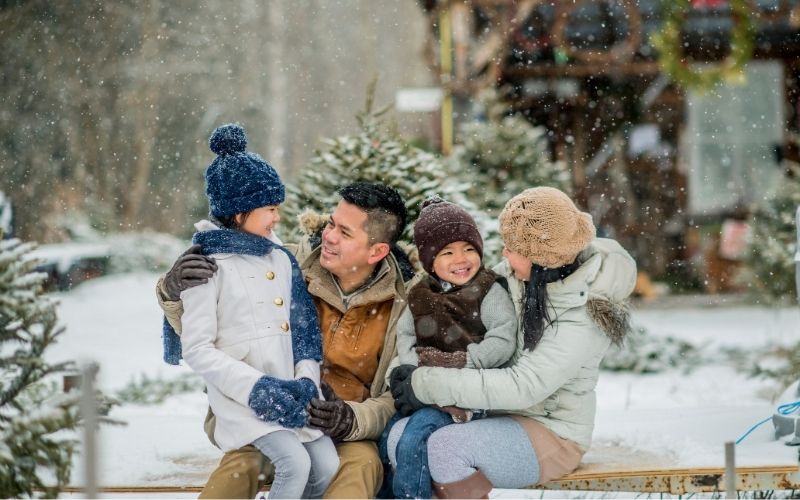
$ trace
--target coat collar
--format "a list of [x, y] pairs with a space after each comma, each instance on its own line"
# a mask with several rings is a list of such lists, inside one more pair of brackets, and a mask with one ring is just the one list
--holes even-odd
[[405, 298], [405, 288], [395, 260], [391, 254], [381, 261], [376, 273], [373, 277], [371, 284], [350, 295], [346, 304], [333, 275], [321, 266], [319, 260], [321, 249], [317, 247], [303, 263], [303, 271], [307, 280], [309, 293], [319, 298], [344, 314], [348, 308], [383, 302], [398, 297]]

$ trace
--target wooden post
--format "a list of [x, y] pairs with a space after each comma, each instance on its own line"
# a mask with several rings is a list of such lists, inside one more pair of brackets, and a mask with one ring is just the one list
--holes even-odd
[[440, 79], [443, 89], [443, 95], [441, 107], [441, 151], [443, 156], [449, 155], [452, 149], [453, 141], [453, 106], [452, 93], [449, 87], [452, 82], [452, 34], [449, 7], [445, 7], [441, 9], [439, 20], [440, 54]]
[[726, 499], [737, 499], [736, 480], [735, 457], [735, 447], [734, 442], [725, 442], [725, 473], [724, 477], [725, 495]]
[[63, 375], [62, 381], [62, 388], [64, 393], [70, 392], [71, 390], [80, 389], [82, 385], [82, 376], [78, 373], [71, 373]]
[[794, 258], [795, 264], [796, 290], [797, 299], [800, 304], [800, 206], [798, 206], [796, 212], [796, 225], [797, 239], [796, 250]]
[[82, 375], [80, 409], [83, 422], [84, 438], [83, 448], [84, 464], [84, 494], [86, 498], [98, 498], [97, 466], [96, 436], [97, 432], [97, 411], [94, 384], [94, 379], [98, 369], [98, 365], [94, 363], [87, 363], [82, 370]]

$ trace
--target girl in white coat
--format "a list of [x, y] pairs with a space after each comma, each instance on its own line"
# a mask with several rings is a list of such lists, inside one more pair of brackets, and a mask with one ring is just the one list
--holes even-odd
[[320, 498], [338, 469], [338, 457], [333, 442], [320, 431], [307, 426], [306, 406], [312, 398], [319, 398], [321, 335], [315, 308], [296, 260], [280, 243], [272, 229], [279, 219], [278, 206], [284, 199], [284, 186], [274, 169], [256, 154], [247, 152], [244, 130], [237, 125], [225, 125], [215, 130], [208, 144], [218, 156], [206, 170], [206, 188], [213, 222], [199, 222], [192, 242], [201, 245], [203, 253], [215, 257], [218, 270], [207, 283], [182, 291], [181, 296], [184, 306], [180, 344], [183, 357], [189, 366], [204, 378], [207, 385], [209, 404], [217, 419], [213, 438], [223, 451], [231, 451], [252, 443], [275, 465], [275, 475], [269, 498]]

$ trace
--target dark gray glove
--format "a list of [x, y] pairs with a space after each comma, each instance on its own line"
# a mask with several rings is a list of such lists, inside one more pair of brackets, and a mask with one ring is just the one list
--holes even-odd
[[207, 283], [209, 278], [217, 271], [217, 266], [214, 259], [201, 254], [201, 245], [197, 244], [192, 246], [188, 249], [179, 257], [165, 276], [163, 283], [166, 292], [169, 299], [173, 301], [180, 300], [180, 293], [184, 290], [202, 284]]
[[308, 407], [308, 411], [310, 416], [309, 422], [310, 426], [321, 430], [335, 441], [341, 441], [351, 432], [353, 425], [355, 416], [351, 407], [344, 401], [337, 396], [327, 384], [322, 383], [321, 388], [326, 400], [312, 399]]
[[416, 367], [412, 365], [400, 365], [391, 372], [390, 379], [391, 392], [395, 400], [394, 405], [398, 413], [402, 416], [409, 416], [415, 411], [426, 406], [414, 394], [412, 383], [412, 375]]

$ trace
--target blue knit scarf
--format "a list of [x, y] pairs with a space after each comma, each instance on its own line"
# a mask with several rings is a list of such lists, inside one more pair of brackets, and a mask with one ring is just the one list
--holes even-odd
[[[294, 364], [306, 358], [321, 362], [321, 332], [315, 306], [308, 290], [297, 260], [291, 252], [265, 238], [241, 231], [229, 229], [217, 229], [194, 233], [192, 240], [193, 244], [200, 244], [204, 255], [219, 253], [229, 253], [259, 256], [267, 255], [274, 249], [278, 249], [286, 254], [291, 262], [292, 272], [290, 323]], [[165, 317], [163, 323], [164, 361], [177, 366], [182, 357], [180, 339]]]

